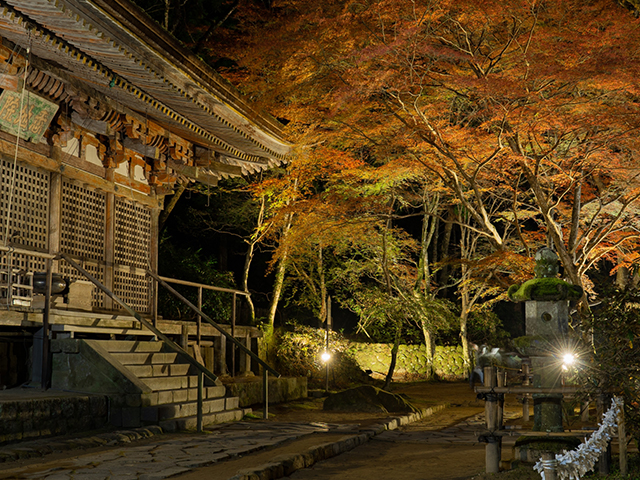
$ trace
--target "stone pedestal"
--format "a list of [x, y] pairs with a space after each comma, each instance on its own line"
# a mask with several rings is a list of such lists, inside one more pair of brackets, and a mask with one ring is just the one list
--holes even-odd
[[92, 282], [81, 280], [75, 280], [70, 283], [67, 298], [67, 304], [69, 309], [77, 310], [92, 311], [92, 297], [94, 286]]
[[[534, 408], [534, 426], [532, 430], [548, 432], [563, 432], [562, 404], [562, 394], [533, 394]], [[552, 388], [561, 386], [561, 366], [555, 358], [548, 356], [535, 356], [531, 358], [533, 374], [533, 386], [540, 388]]]

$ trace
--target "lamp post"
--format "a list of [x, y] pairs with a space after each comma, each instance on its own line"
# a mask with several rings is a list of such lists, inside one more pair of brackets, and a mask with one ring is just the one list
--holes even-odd
[[331, 358], [331, 354], [329, 352], [329, 334], [331, 326], [331, 299], [330, 295], [327, 299], [327, 312], [325, 337], [326, 339], [325, 345], [325, 349], [321, 357], [323, 362], [325, 363], [325, 393], [328, 393], [329, 389], [329, 362]]

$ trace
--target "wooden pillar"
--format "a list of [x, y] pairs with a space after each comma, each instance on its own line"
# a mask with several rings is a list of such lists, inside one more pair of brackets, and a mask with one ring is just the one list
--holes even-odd
[[[115, 194], [107, 191], [105, 206], [105, 226], [104, 259], [105, 263], [104, 284], [111, 292], [115, 291], [114, 287], [115, 281], [115, 224], [116, 220], [115, 215]], [[104, 305], [106, 309], [114, 309], [114, 302], [109, 296], [105, 295], [104, 300]], [[106, 168], [106, 180], [110, 181], [114, 181], [114, 168]]]
[[[152, 272], [158, 274], [158, 261], [159, 239], [159, 224], [160, 208], [151, 208], [151, 215], [149, 257], [150, 268]], [[158, 306], [158, 292], [159, 286], [155, 280], [149, 283], [151, 290], [149, 296], [150, 306], [149, 310], [151, 314], [154, 326], [157, 326], [157, 322], [158, 314], [157, 310]]]
[[[49, 207], [49, 216], [48, 251], [52, 254], [56, 254], [60, 252], [61, 242], [61, 217], [62, 195], [62, 174], [53, 171], [50, 176]], [[52, 272], [59, 272], [58, 260], [52, 263]]]

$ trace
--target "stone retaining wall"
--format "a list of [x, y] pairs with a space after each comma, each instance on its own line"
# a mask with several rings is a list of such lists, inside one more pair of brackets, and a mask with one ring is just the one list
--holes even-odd
[[[400, 345], [394, 375], [394, 381], [408, 381], [424, 379], [428, 378], [427, 360], [424, 345]], [[373, 378], [383, 378], [387, 373], [391, 359], [391, 344], [352, 343], [351, 348], [359, 365], [362, 370], [371, 370]], [[463, 379], [466, 375], [461, 346], [450, 347], [446, 346], [436, 346], [433, 362], [433, 368], [437, 376], [444, 379]]]
[[[106, 396], [100, 395], [78, 395], [68, 396], [64, 395], [31, 399], [27, 398], [0, 398], [0, 444], [42, 437], [75, 433], [102, 428], [108, 424], [108, 401]], [[28, 397], [28, 390], [24, 390], [23, 394]]]
[[[268, 387], [269, 399], [269, 403], [281, 403], [307, 397], [308, 392], [307, 385], [307, 378], [303, 377], [283, 377], [281, 378], [270, 378]], [[234, 382], [224, 384], [227, 390], [227, 396], [238, 397], [240, 407], [249, 407], [249, 406], [263, 403], [263, 382], [262, 377], [255, 377], [250, 379], [240, 379]]]

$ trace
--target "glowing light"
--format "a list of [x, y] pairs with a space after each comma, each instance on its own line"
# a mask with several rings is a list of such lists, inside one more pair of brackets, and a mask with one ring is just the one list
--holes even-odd
[[330, 353], [325, 351], [325, 352], [322, 353], [321, 357], [322, 361], [326, 363], [327, 362], [331, 359], [331, 355]]
[[575, 360], [575, 356], [573, 354], [569, 353], [566, 353], [563, 358], [563, 362], [565, 366], [569, 366], [573, 364]]

